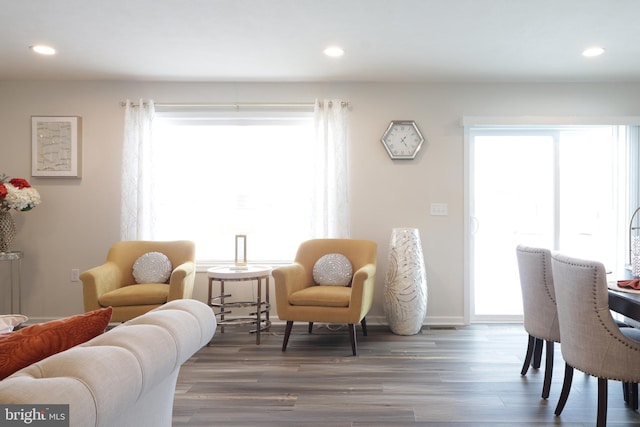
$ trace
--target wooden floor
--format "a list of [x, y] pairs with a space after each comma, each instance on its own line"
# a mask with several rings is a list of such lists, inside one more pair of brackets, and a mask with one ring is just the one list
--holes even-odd
[[[521, 325], [474, 325], [466, 327], [436, 329], [424, 328], [421, 334], [410, 336], [395, 336], [385, 327], [369, 327], [369, 337], [362, 337], [358, 328], [359, 356], [352, 357], [346, 328], [320, 325], [308, 336], [305, 324], [296, 324], [286, 352], [281, 352], [283, 328], [275, 325], [269, 333], [263, 333], [261, 346], [255, 345], [255, 337], [244, 330], [227, 328], [222, 335], [219, 328], [211, 345], [201, 350], [182, 367], [175, 396], [173, 426], [259, 426], [263, 427], [368, 426], [595, 426], [597, 391], [597, 380], [576, 371], [568, 404], [559, 418], [553, 414], [562, 383], [564, 364], [557, 344], [552, 391], [548, 401], [540, 399], [544, 370], [530, 370], [526, 377], [519, 376], [528, 338]], [[617, 382], [609, 381], [608, 426], [640, 425], [640, 414], [626, 407], [622, 397], [622, 386]]]

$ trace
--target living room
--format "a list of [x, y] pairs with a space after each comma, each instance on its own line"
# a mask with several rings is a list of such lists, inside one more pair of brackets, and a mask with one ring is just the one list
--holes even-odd
[[[289, 75], [285, 65], [281, 77], [265, 75], [182, 79], [178, 76], [121, 74], [113, 63], [98, 64], [102, 54], [80, 45], [87, 53], [86, 71], [96, 71], [98, 78], [83, 78], [79, 64], [68, 77], [61, 74], [58, 63], [71, 47], [59, 46], [58, 57], [36, 58], [27, 46], [44, 39], [56, 45], [56, 38], [29, 24], [24, 14], [35, 10], [34, 2], [27, 1], [31, 8], [10, 4], [0, 21], [25, 20], [19, 33], [7, 32], [16, 26], [1, 25], [0, 51], [25, 56], [30, 68], [15, 71], [4, 58], [0, 67], [0, 125], [3, 130], [0, 173], [28, 179], [41, 195], [42, 203], [32, 211], [14, 214], [18, 231], [13, 247], [25, 253], [21, 265], [21, 311], [34, 321], [44, 321], [83, 312], [82, 284], [71, 280], [72, 269], [83, 271], [103, 262], [109, 247], [120, 237], [120, 189], [124, 119], [123, 100], [146, 99], [167, 103], [312, 103], [316, 99], [341, 99], [349, 102], [351, 238], [366, 238], [378, 242], [378, 266], [375, 301], [367, 320], [373, 325], [384, 325], [383, 292], [391, 228], [408, 225], [420, 230], [428, 280], [429, 296], [425, 325], [463, 325], [470, 322], [470, 292], [466, 278], [465, 153], [464, 117], [558, 117], [615, 118], [640, 116], [640, 88], [636, 30], [629, 17], [638, 9], [632, 2], [622, 1], [618, 13], [596, 2], [586, 2], [593, 9], [581, 15], [584, 20], [573, 24], [584, 34], [593, 22], [585, 18], [607, 9], [610, 13], [602, 27], [612, 28], [617, 20], [627, 39], [624, 45], [613, 46], [603, 32], [565, 47], [565, 54], [576, 56], [567, 62], [583, 69], [572, 77], [566, 69], [541, 63], [542, 74], [525, 73], [513, 76], [499, 70], [492, 75], [458, 75], [429, 77], [429, 68], [410, 73], [406, 79], [350, 75], [350, 46], [345, 46], [345, 57], [322, 65], [328, 74], [309, 78]], [[31, 177], [31, 116], [82, 116], [82, 178]], [[415, 119], [426, 141], [413, 161], [391, 161], [380, 140], [391, 119]], [[471, 8], [468, 15], [460, 5], [451, 26], [461, 33], [477, 18], [479, 7], [462, 2]], [[586, 60], [579, 55], [583, 46], [599, 41], [608, 45], [604, 57]], [[92, 23], [82, 21], [81, 9], [89, 7], [80, 4], [63, 8], [78, 22], [77, 39], [81, 39]], [[207, 269], [198, 270], [193, 297], [204, 302], [207, 291]], [[487, 24], [496, 24], [502, 2], [485, 1]], [[427, 55], [415, 49], [413, 39], [394, 47], [410, 57]], [[406, 33], [408, 38], [436, 37], [446, 45], [447, 39], [417, 27]], [[626, 72], [606, 75], [600, 60], [624, 64]], [[393, 62], [398, 54], [373, 47], [381, 63]], [[434, 202], [448, 205], [447, 216], [432, 216], [429, 209]], [[553, 45], [539, 44], [535, 59], [540, 63]], [[513, 15], [522, 21], [510, 23], [505, 31], [514, 31], [528, 20], [521, 13]], [[363, 14], [350, 20], [346, 28], [365, 18], [370, 7], [359, 1]], [[395, 6], [381, 1], [374, 22]], [[247, 69], [245, 57], [253, 54], [250, 50], [232, 59]], [[117, 14], [110, 25], [114, 32], [126, 18]], [[410, 15], [412, 6], [426, 15], [418, 1], [406, 4]], [[473, 61], [490, 64], [494, 59], [477, 55]], [[131, 38], [136, 38], [135, 26], [124, 25]], [[187, 214], [198, 205], [176, 206]], [[427, 2], [427, 6], [442, 8], [444, 2]], [[288, 1], [280, 7], [304, 8]], [[544, 10], [533, 17], [544, 23]], [[554, 15], [554, 2], [544, 2]], [[574, 11], [585, 3], [572, 2]], [[328, 35], [325, 43], [340, 41]], [[499, 45], [486, 51], [509, 49]], [[221, 243], [233, 251], [232, 241]], [[569, 20], [572, 13], [557, 14]], [[296, 62], [294, 54], [286, 60]]]
[[[339, 77], [327, 77], [315, 83], [275, 77], [267, 81], [160, 81], [140, 78], [91, 80], [58, 76], [56, 62], [65, 58], [64, 46], [58, 58], [26, 58], [32, 68], [19, 71], [26, 76], [38, 70], [38, 78], [18, 78], [15, 71], [0, 80], [4, 152], [0, 170], [10, 176], [29, 178], [44, 200], [35, 210], [15, 215], [18, 231], [14, 246], [25, 253], [22, 263], [22, 309], [33, 319], [53, 318], [83, 311], [81, 284], [70, 280], [71, 269], [83, 271], [102, 262], [110, 245], [119, 238], [120, 172], [124, 115], [122, 100], [152, 99], [157, 102], [232, 103], [311, 103], [316, 99], [342, 99], [350, 102], [349, 131], [351, 159], [359, 159], [351, 163], [351, 235], [355, 238], [368, 238], [379, 243], [378, 291], [382, 290], [389, 235], [393, 227], [410, 226], [420, 229], [429, 282], [429, 305], [425, 324], [461, 324], [469, 321], [468, 290], [465, 286], [465, 205], [464, 127], [460, 124], [465, 116], [510, 117], [627, 117], [636, 115], [640, 84], [629, 78], [605, 79], [597, 77], [603, 65], [585, 60], [577, 50], [571, 62], [581, 61], [582, 75], [576, 78], [560, 74], [555, 78], [540, 76], [498, 79], [468, 78], [476, 81], [434, 82], [428, 76], [400, 81], [341, 81]], [[82, 148], [83, 175], [81, 179], [30, 178], [31, 116], [81, 116], [83, 121]], [[379, 140], [391, 120], [397, 119], [415, 119], [426, 140], [415, 161], [391, 161]], [[22, 39], [11, 42], [11, 49], [24, 49], [20, 56], [32, 55], [27, 46], [36, 41], [23, 30]], [[379, 292], [371, 312], [371, 322], [385, 321]], [[207, 273], [199, 272], [194, 296], [204, 300]], [[448, 216], [430, 216], [431, 203], [447, 203]], [[347, 65], [328, 63], [329, 70], [339, 75], [347, 72]], [[233, 251], [233, 242], [219, 242], [226, 245]], [[103, 76], [109, 76], [109, 69], [102, 69]], [[2, 68], [12, 70], [5, 60]]]

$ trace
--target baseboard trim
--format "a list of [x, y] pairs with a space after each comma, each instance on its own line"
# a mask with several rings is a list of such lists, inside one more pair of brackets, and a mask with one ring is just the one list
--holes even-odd
[[[422, 326], [462, 326], [466, 325], [462, 316], [426, 316]], [[385, 316], [367, 316], [367, 324], [374, 326], [389, 325]], [[23, 324], [23, 326], [27, 326], [33, 324], [46, 322], [60, 319], [60, 317], [30, 317], [28, 321]], [[270, 319], [273, 325], [285, 325], [286, 322], [281, 320], [276, 316], [272, 314]], [[510, 323], [510, 321], [496, 322], [497, 323]], [[118, 324], [119, 322], [113, 324]]]
[[[465, 325], [463, 317], [434, 316], [427, 316], [422, 326], [463, 326]], [[388, 325], [388, 322], [385, 316], [366, 316], [367, 325], [376, 326], [381, 326]], [[275, 316], [271, 316], [272, 325], [285, 325], [286, 322], [281, 320]]]

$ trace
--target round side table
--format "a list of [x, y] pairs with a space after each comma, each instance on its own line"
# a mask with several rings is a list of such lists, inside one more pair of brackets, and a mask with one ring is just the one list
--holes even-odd
[[[208, 269], [209, 284], [208, 297], [208, 303], [213, 309], [217, 317], [221, 332], [224, 333], [224, 325], [234, 325], [251, 324], [256, 326], [250, 332], [256, 334], [256, 344], [260, 345], [260, 332], [269, 329], [271, 324], [269, 317], [270, 304], [269, 299], [269, 278], [272, 268], [267, 266], [257, 265], [250, 265], [243, 269], [239, 269], [232, 267], [216, 267]], [[257, 297], [255, 301], [228, 301], [232, 294], [225, 294], [225, 283], [229, 282], [253, 284], [254, 280], [257, 284]], [[248, 317], [230, 317], [231, 308], [255, 307], [255, 312], [251, 312]], [[220, 282], [220, 295], [213, 296], [213, 282]], [[262, 294], [262, 289], [263, 283], [265, 288], [264, 300]]]

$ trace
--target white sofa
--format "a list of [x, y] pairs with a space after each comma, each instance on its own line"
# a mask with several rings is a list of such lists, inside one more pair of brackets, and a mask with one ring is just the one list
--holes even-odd
[[70, 426], [137, 426], [171, 426], [174, 395], [177, 378], [181, 365], [212, 339], [217, 326], [214, 314], [209, 306], [196, 300], [183, 299], [172, 301], [154, 310], [120, 325], [85, 343], [49, 357], [27, 367], [0, 381], [0, 404], [69, 404]]

